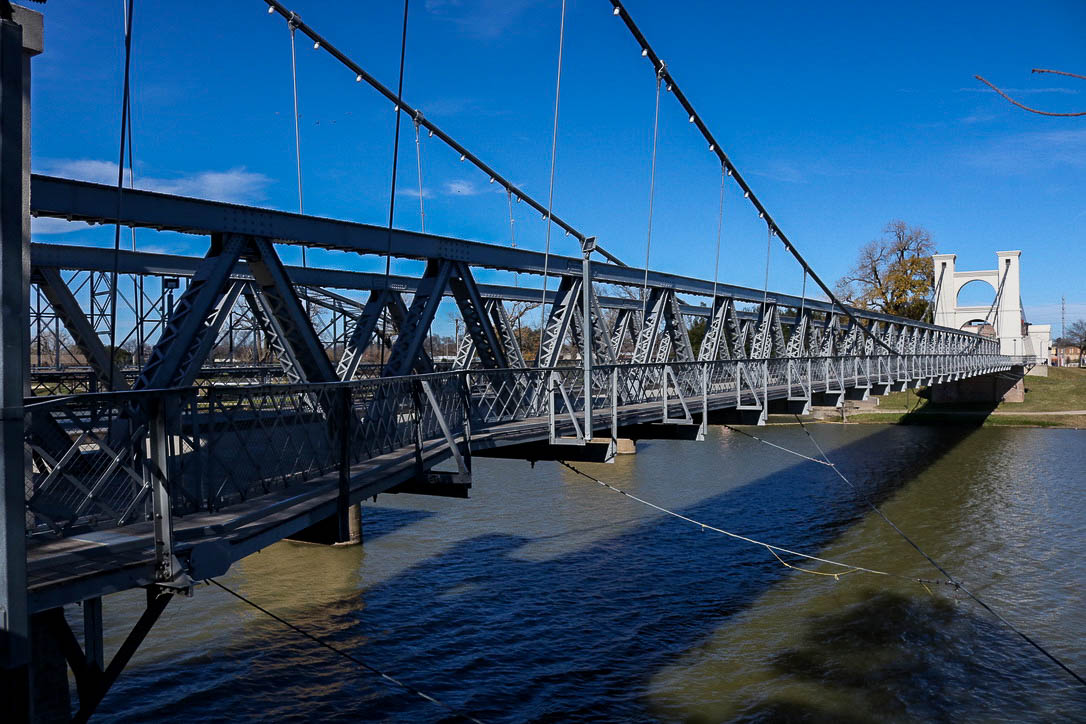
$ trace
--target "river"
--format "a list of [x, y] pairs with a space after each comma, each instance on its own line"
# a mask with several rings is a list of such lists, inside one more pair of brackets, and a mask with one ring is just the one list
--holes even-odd
[[[855, 572], [835, 579], [783, 567], [766, 549], [708, 532], [623, 497], [557, 465], [476, 458], [470, 501], [388, 495], [364, 506], [364, 547], [332, 548], [283, 542], [236, 564], [221, 582], [371, 664], [485, 721], [1008, 721], [1086, 720], [1086, 689], [953, 588]], [[809, 427], [832, 461], [924, 549], [996, 609], [1080, 672], [1086, 671], [1086, 555], [1086, 431], [820, 424]], [[100, 708], [102, 721], [455, 721], [447, 713], [299, 637], [218, 589], [199, 585], [193, 598], [173, 602]], [[716, 426], [705, 442], [651, 441], [611, 465], [577, 464], [580, 469], [702, 522], [807, 553], [906, 576], [937, 580], [939, 574], [827, 468]], [[106, 598], [107, 656], [115, 649], [142, 606], [141, 591]], [[806, 454], [816, 453], [802, 428], [781, 425], [755, 431], [767, 440]]]

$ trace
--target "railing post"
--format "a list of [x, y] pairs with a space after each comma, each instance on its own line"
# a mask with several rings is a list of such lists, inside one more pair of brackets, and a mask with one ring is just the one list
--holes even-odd
[[350, 444], [353, 425], [353, 414], [351, 402], [351, 388], [349, 384], [345, 384], [336, 388], [336, 404], [332, 407], [337, 410], [337, 414], [339, 418], [338, 431], [338, 479], [337, 511], [339, 541], [350, 541], [350, 506], [349, 493], [350, 471]]
[[0, 424], [0, 628], [0, 699], [4, 704], [4, 713], [15, 722], [31, 717], [29, 700], [29, 620], [27, 594], [25, 509], [25, 471], [23, 398], [29, 390], [29, 327], [26, 315], [29, 308], [29, 287], [30, 57], [41, 51], [42, 15], [21, 9], [19, 21], [0, 20], [0, 309]]
[[582, 282], [583, 322], [582, 327], [584, 391], [584, 441], [592, 441], [593, 431], [592, 406], [592, 349], [595, 331], [593, 325], [591, 313], [592, 309], [591, 300], [592, 290], [591, 283], [591, 262], [590, 257], [595, 248], [595, 237], [587, 237], [582, 243]]
[[422, 420], [422, 395], [421, 384], [418, 379], [412, 379], [411, 384], [412, 398], [415, 421], [415, 459], [416, 475], [421, 476], [424, 472], [423, 458], [422, 453], [423, 443]]
[[151, 488], [153, 526], [155, 553], [155, 581], [160, 584], [173, 584], [184, 579], [184, 573], [174, 554], [170, 467], [168, 415], [171, 407], [176, 406], [177, 399], [163, 394], [151, 400], [148, 432], [149, 440], [147, 471]]

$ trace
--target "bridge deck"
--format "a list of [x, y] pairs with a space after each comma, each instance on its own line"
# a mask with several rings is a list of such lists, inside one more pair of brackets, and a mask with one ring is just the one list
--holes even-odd
[[[178, 556], [189, 560], [196, 578], [219, 574], [217, 570], [336, 513], [339, 474], [332, 472], [297, 485], [215, 511], [174, 517], [174, 534]], [[153, 523], [143, 521], [118, 528], [90, 532], [59, 539], [31, 539], [28, 548], [28, 577], [32, 610], [42, 610], [95, 596], [151, 584], [154, 579]], [[415, 447], [406, 447], [353, 465], [350, 470], [350, 500], [352, 504], [387, 491], [416, 475]], [[492, 425], [472, 433], [471, 448], [474, 452], [549, 440], [549, 418], [540, 417]], [[662, 421], [663, 405], [657, 402], [623, 406], [616, 410], [620, 428]], [[447, 442], [428, 442], [423, 448], [423, 468], [428, 470], [452, 457]], [[707, 396], [707, 407], [712, 412], [736, 408], [736, 393], [732, 391]], [[594, 429], [610, 439], [610, 409], [594, 410]], [[787, 385], [767, 388], [769, 401], [788, 397]], [[574, 427], [569, 420], [555, 422], [557, 434], [572, 435]], [[691, 413], [700, 417], [702, 399], [686, 401]], [[669, 416], [682, 415], [682, 404], [677, 400], [669, 404]], [[815, 384], [812, 392], [823, 392], [825, 385]]]

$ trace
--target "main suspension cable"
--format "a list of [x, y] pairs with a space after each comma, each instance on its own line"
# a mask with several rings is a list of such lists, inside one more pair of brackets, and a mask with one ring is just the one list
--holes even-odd
[[759, 201], [749, 185], [716, 140], [682, 91], [667, 67], [655, 52], [620, 0], [611, 0], [614, 15], [620, 17], [641, 48], [641, 55], [649, 59], [657, 73], [661, 74], [668, 88], [678, 101], [709, 145], [709, 150], [716, 154], [721, 164], [725, 166], [758, 212], [785, 247], [826, 294], [828, 299], [842, 310], [845, 315], [879, 346], [893, 354], [897, 353], [858, 321], [849, 307], [845, 306], [822, 280], [799, 252], [772, 218], [765, 206]]
[[305, 638], [380, 677], [390, 683], [408, 692], [442, 708], [454, 715], [477, 724], [483, 724], [478, 719], [390, 675], [348, 652], [333, 645], [281, 617], [213, 578], [208, 578], [207, 582], [213, 584], [235, 598]]
[[[566, 9], [566, 0], [562, 0], [560, 22], [556, 85], [552, 130], [552, 143], [550, 163], [548, 202], [546, 212], [546, 234], [543, 279], [541, 301], [541, 320], [539, 342], [536, 360], [537, 367], [541, 361], [546, 321], [546, 304], [552, 219], [557, 138], [558, 118], [560, 97]], [[561, 344], [561, 340], [557, 340], [556, 344]]]
[[[298, 29], [314, 41], [314, 47], [324, 50], [352, 72], [358, 82], [364, 81], [386, 98], [409, 114], [418, 117], [421, 125], [451, 148], [465, 160], [470, 162], [490, 178], [512, 192], [517, 198], [528, 204], [538, 213], [549, 216], [556, 225], [582, 243], [587, 236], [547, 209], [543, 204], [533, 198], [446, 133], [422, 114], [353, 61], [277, 0], [263, 0], [269, 7], [268, 13], [277, 13], [287, 19], [294, 17]], [[624, 262], [597, 244], [594, 249], [611, 262], [621, 266], [627, 266]]]

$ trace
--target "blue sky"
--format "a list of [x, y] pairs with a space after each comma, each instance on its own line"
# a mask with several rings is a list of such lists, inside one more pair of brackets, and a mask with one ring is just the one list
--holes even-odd
[[[959, 269], [993, 269], [997, 250], [1022, 249], [1023, 299], [1031, 322], [1059, 324], [1059, 297], [1066, 294], [1070, 319], [1086, 317], [1086, 118], [1046, 118], [1015, 109], [972, 78], [979, 73], [1029, 105], [1055, 111], [1086, 111], [1086, 80], [1029, 73], [1034, 66], [1086, 73], [1086, 4], [1076, 0], [1033, 6], [1015, 2], [927, 3], [657, 2], [629, 0], [628, 9], [775, 219], [828, 282], [844, 273], [861, 245], [895, 218], [928, 228], [941, 252], [957, 252]], [[133, 127], [137, 186], [292, 210], [297, 208], [291, 100], [289, 35], [284, 21], [258, 0], [235, 0], [193, 12], [182, 4], [136, 0], [133, 67]], [[404, 98], [533, 196], [546, 200], [559, 12], [559, 0], [412, 0]], [[641, 265], [645, 256], [654, 87], [652, 68], [605, 0], [568, 1], [554, 212], [632, 264]], [[38, 171], [115, 183], [123, 50], [120, 2], [54, 3], [45, 6], [46, 52], [34, 60], [33, 166]], [[379, 224], [387, 222], [394, 117], [392, 105], [299, 35], [298, 66], [306, 212]], [[651, 264], [658, 269], [712, 278], [720, 167], [673, 97], [662, 98]], [[499, 243], [510, 243], [506, 194], [433, 138], [421, 144], [427, 231]], [[388, 86], [396, 82], [402, 3], [336, 3], [293, 0], [286, 5]], [[728, 186], [720, 279], [761, 288], [765, 261], [765, 229], [734, 187]], [[414, 134], [403, 124], [396, 226], [418, 229], [420, 224]], [[49, 222], [35, 224], [35, 240], [112, 245], [113, 231]], [[139, 249], [203, 254], [202, 240], [141, 230]], [[797, 293], [802, 274], [777, 246], [770, 263], [770, 287]], [[522, 205], [515, 207], [517, 244], [542, 250], [545, 225]], [[383, 270], [383, 262], [317, 252], [312, 264]], [[556, 233], [552, 251], [576, 254], [576, 242]], [[419, 273], [418, 263], [396, 262], [394, 272]]]

